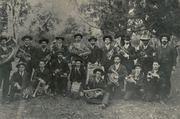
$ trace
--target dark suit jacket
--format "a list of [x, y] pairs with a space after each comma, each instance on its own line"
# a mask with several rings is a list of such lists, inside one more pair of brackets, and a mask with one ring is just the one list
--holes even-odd
[[94, 63], [97, 62], [101, 63], [103, 54], [101, 53], [103, 53], [101, 49], [99, 48], [98, 47], [98, 46], [93, 47], [95, 48], [90, 47], [91, 52], [88, 56], [88, 62]]
[[161, 47], [163, 46], [158, 47], [157, 52], [157, 58], [159, 61], [161, 65], [167, 65], [171, 67], [176, 65], [177, 52], [176, 48], [172, 47], [168, 45], [166, 48]]
[[118, 67], [117, 71], [114, 64], [110, 66], [108, 73], [113, 73], [112, 69], [113, 70], [115, 70], [119, 75], [119, 81], [123, 81], [126, 76], [128, 75], [126, 67], [124, 65], [120, 64], [119, 69]]
[[20, 75], [19, 72], [15, 72], [12, 77], [12, 81], [11, 79], [12, 83], [13, 86], [16, 82], [17, 83], [23, 88], [25, 88], [29, 86], [30, 84], [30, 78], [29, 74], [25, 71], [23, 76]]
[[86, 75], [84, 67], [82, 67], [78, 70], [80, 71], [78, 73], [75, 69], [75, 67], [73, 67], [70, 74], [70, 78], [71, 82], [76, 82], [77, 81], [78, 82], [85, 83], [86, 79]]
[[41, 78], [47, 83], [51, 82], [50, 81], [50, 73], [48, 69], [46, 67], [43, 71], [42, 73], [41, 70], [39, 68], [35, 70], [33, 78], [34, 81], [38, 81], [38, 78]]
[[101, 78], [98, 83], [96, 80], [94, 75], [91, 79], [90, 78], [87, 85], [88, 89], [97, 89], [95, 88], [105, 89], [106, 85], [106, 81], [105, 80]]
[[55, 59], [52, 61], [51, 68], [51, 72], [54, 73], [56, 69], [59, 69], [61, 71], [58, 73], [62, 74], [65, 73], [69, 73], [69, 68], [68, 64], [64, 61], [63, 60], [60, 62], [59, 63], [57, 59]]
[[154, 52], [155, 54], [155, 52], [154, 48], [149, 45], [148, 46], [145, 50], [142, 46], [141, 48], [141, 52], [143, 52], [148, 56], [146, 58], [139, 56], [140, 58], [139, 57], [139, 62], [142, 66], [143, 71], [146, 70], [148, 71], [152, 69], [152, 64], [155, 58], [153, 55]]
[[[0, 64], [0, 76], [1, 74], [0, 78], [9, 77], [9, 75], [11, 68], [11, 63], [12, 59], [10, 59], [10, 60], [2, 64]], [[12, 50], [11, 48], [7, 48], [7, 49], [5, 52], [0, 46], [0, 61], [4, 59], [1, 58], [1, 55], [5, 55], [13, 51]]]

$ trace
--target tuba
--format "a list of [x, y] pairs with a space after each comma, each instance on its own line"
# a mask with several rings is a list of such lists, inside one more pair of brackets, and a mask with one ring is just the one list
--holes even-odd
[[16, 53], [18, 50], [17, 44], [12, 38], [6, 42], [6, 46], [8, 50], [6, 54], [4, 54], [4, 57], [0, 59], [0, 65], [4, 64], [10, 60], [11, 58], [12, 60], [12, 58]]

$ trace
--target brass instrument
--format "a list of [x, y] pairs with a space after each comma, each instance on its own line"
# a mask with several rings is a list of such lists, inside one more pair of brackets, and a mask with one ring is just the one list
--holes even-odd
[[20, 48], [19, 47], [18, 51], [21, 52], [21, 57], [27, 61], [29, 61], [31, 57], [31, 54], [27, 53], [24, 49]]
[[156, 73], [158, 72], [150, 71], [147, 73], [147, 81], [149, 81], [155, 78], [155, 79], [159, 79], [160, 78], [159, 74]]
[[79, 48], [78, 48], [73, 45], [71, 51], [74, 51], [71, 53], [79, 56], [83, 58], [83, 59], [87, 59], [87, 58], [90, 53], [91, 52], [86, 51], [85, 53], [85, 49]]
[[84, 96], [88, 99], [97, 98], [99, 96], [103, 95], [105, 91], [103, 89], [97, 88], [95, 89], [83, 90]]
[[111, 83], [116, 84], [114, 85], [119, 86], [119, 81], [118, 83], [119, 79], [119, 75], [116, 71], [112, 69], [112, 71], [111, 69], [112, 73], [108, 74], [109, 79]]
[[[0, 59], [0, 65], [5, 63], [9, 61], [16, 53], [17, 51], [17, 47], [15, 46], [17, 46], [16, 42], [12, 39], [11, 39], [6, 42], [8, 51], [8, 53], [4, 55], [4, 57]], [[1, 47], [1, 46], [0, 45], [0, 47]]]
[[112, 48], [107, 54], [108, 61], [109, 60], [111, 60], [113, 55], [115, 51], [114, 52], [114, 48]]

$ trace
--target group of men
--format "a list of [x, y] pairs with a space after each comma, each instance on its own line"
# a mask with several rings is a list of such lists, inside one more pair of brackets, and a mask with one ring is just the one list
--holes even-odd
[[[38, 94], [38, 90], [43, 89], [42, 93], [46, 94], [50, 93], [54, 95], [61, 94], [64, 96], [71, 95], [72, 98], [75, 91], [79, 97], [84, 97], [87, 102], [100, 104], [103, 109], [108, 106], [110, 99], [118, 95], [126, 100], [133, 99], [141, 99], [147, 101], [155, 101], [160, 100], [165, 102], [168, 98], [171, 88], [171, 82], [170, 80], [172, 71], [175, 69], [176, 64], [177, 52], [176, 48], [169, 44], [170, 36], [166, 34], [162, 34], [160, 38], [161, 45], [156, 49], [149, 45], [150, 37], [141, 37], [140, 39], [142, 43], [135, 47], [131, 45], [131, 36], [121, 36], [121, 44], [119, 44], [109, 35], [103, 37], [104, 47], [98, 47], [97, 44], [98, 39], [95, 37], [90, 37], [87, 45], [85, 42], [82, 34], [79, 33], [74, 35], [72, 43], [67, 47], [64, 43], [65, 38], [60, 36], [56, 36], [51, 44], [49, 39], [45, 38], [40, 39], [38, 48], [32, 45], [33, 38], [28, 35], [22, 37], [23, 45], [19, 47], [14, 57], [4, 63], [0, 64], [0, 74], [1, 82], [3, 82], [3, 86], [2, 97], [3, 101], [13, 101], [16, 93], [22, 93], [23, 97], [27, 98], [31, 97], [28, 92], [32, 92], [31, 96], [35, 98]], [[9, 41], [7, 37], [2, 36], [0, 39], [0, 60], [8, 58], [7, 54], [12, 51], [11, 47], [8, 47], [6, 42]], [[88, 76], [89, 73], [88, 66], [93, 64], [99, 67], [98, 68], [94, 68], [92, 76]], [[103, 68], [99, 68], [100, 65]]]

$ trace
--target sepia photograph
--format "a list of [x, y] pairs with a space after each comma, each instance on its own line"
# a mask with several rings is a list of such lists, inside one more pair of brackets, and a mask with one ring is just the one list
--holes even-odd
[[180, 119], [180, 34], [180, 0], [0, 0], [0, 119]]

